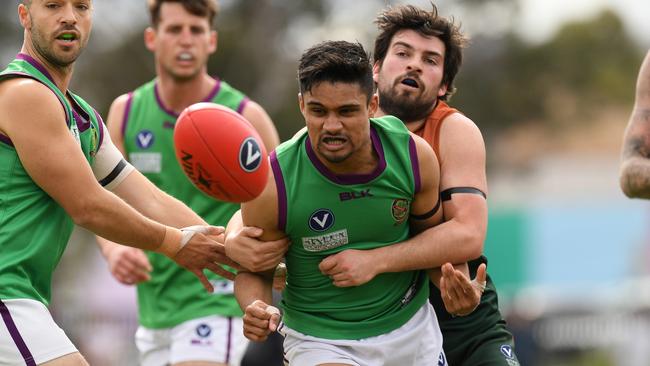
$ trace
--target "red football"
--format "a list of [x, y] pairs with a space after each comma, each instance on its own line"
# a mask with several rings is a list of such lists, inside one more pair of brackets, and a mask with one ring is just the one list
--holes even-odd
[[233, 202], [244, 202], [254, 199], [262, 192], [268, 179], [269, 167], [266, 150], [259, 135], [252, 125], [241, 115], [225, 107], [212, 103], [197, 103], [185, 109], [178, 117], [174, 131], [174, 139], [176, 156], [184, 172], [197, 188], [218, 200]]

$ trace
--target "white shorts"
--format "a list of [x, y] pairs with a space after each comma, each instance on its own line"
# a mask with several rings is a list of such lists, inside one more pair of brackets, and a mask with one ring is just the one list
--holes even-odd
[[139, 326], [135, 338], [137, 347], [140, 353], [141, 366], [159, 366], [190, 361], [206, 361], [226, 364], [232, 366], [239, 365], [249, 342], [243, 335], [243, 322], [241, 318], [235, 317], [226, 317], [214, 315], [190, 320], [172, 328], [152, 329]]
[[282, 324], [279, 330], [285, 337], [284, 343], [285, 365], [299, 366], [308, 365], [317, 365], [327, 363], [338, 363], [357, 366], [401, 366], [405, 365], [426, 366], [437, 365], [442, 351], [442, 336], [435, 313], [428, 301], [409, 321], [399, 328], [383, 335], [357, 340], [336, 340], [324, 339], [305, 335], [289, 328]]
[[40, 302], [28, 299], [15, 299], [11, 300], [0, 300], [0, 365], [31, 365], [44, 363], [78, 351], [64, 332], [54, 321], [46, 306]]

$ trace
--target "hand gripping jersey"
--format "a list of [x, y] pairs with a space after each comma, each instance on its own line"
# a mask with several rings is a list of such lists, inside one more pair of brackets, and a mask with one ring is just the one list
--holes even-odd
[[[0, 299], [33, 299], [48, 305], [51, 295], [51, 282], [52, 274], [64, 251], [73, 228], [72, 220], [62, 207], [35, 183], [25, 170], [9, 137], [0, 134]], [[103, 138], [103, 127], [101, 119], [94, 109], [79, 97], [69, 92], [67, 98], [56, 86], [47, 70], [34, 59], [26, 54], [19, 54], [0, 75], [0, 82], [12, 78], [21, 77], [34, 79], [49, 88], [58, 98], [65, 111], [67, 126], [79, 144], [88, 162], [92, 165], [96, 154]]]
[[334, 286], [331, 279], [321, 273], [318, 268], [319, 263], [328, 256], [347, 249], [370, 249], [393, 244], [407, 239], [409, 235], [408, 221], [410, 204], [420, 187], [419, 170], [414, 142], [402, 122], [390, 116], [370, 120], [372, 145], [379, 158], [377, 169], [369, 175], [335, 175], [317, 159], [306, 132], [281, 145], [271, 155], [271, 163], [278, 191], [280, 229], [290, 237], [292, 243], [286, 255], [288, 282], [283, 295], [284, 322], [287, 326], [304, 334], [327, 339], [361, 339], [387, 333], [405, 324], [424, 304], [428, 295], [427, 275], [420, 271], [381, 274], [366, 284], [356, 287], [339, 288]]
[[[173, 130], [178, 115], [164, 106], [158, 93], [156, 80], [152, 80], [131, 93], [127, 102], [122, 129], [127, 158], [135, 168], [141, 172], [162, 190], [182, 201], [210, 224], [225, 226], [240, 206], [236, 204], [216, 201], [193, 186], [183, 172], [174, 155]], [[243, 316], [234, 296], [232, 282], [224, 279], [207, 270], [206, 274], [216, 289], [214, 294], [207, 293], [201, 284], [192, 273], [180, 267], [170, 259], [158, 253], [146, 252], [153, 267], [150, 281], [138, 285], [139, 319], [141, 324], [148, 328], [165, 328], [177, 325], [187, 320], [209, 315], [217, 314], [225, 316]], [[215, 87], [205, 101], [221, 104], [241, 113], [248, 99], [240, 92], [229, 86], [226, 82], [218, 80]]]

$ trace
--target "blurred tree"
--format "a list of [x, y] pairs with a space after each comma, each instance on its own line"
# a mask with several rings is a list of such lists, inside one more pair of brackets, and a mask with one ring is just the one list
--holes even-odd
[[465, 63], [458, 77], [458, 95], [454, 97], [453, 103], [459, 106], [479, 124], [488, 137], [492, 136], [515, 125], [528, 124], [542, 124], [545, 128], [558, 130], [569, 125], [587, 124], [606, 108], [629, 108], [633, 100], [635, 77], [642, 54], [625, 30], [622, 21], [615, 12], [606, 11], [587, 21], [570, 23], [563, 26], [551, 40], [535, 47], [525, 43], [511, 32], [501, 39], [476, 38], [468, 50]]
[[[222, 2], [222, 8], [217, 20], [217, 28], [219, 33], [217, 53], [210, 59], [208, 66], [210, 73], [229, 82], [265, 107], [274, 120], [283, 139], [290, 137], [303, 123], [297, 107], [297, 92], [295, 72], [297, 65], [297, 55], [288, 52], [285, 44], [287, 30], [290, 24], [304, 17], [322, 17], [327, 11], [322, 1], [313, 0], [290, 3], [274, 0]], [[155, 76], [152, 54], [144, 46], [142, 33], [147, 24], [143, 23], [140, 29], [126, 33], [116, 26], [103, 32], [107, 34], [94, 34], [85, 56], [80, 58], [72, 86], [74, 90], [85, 96], [105, 116], [110, 103], [117, 95], [131, 90]], [[99, 38], [110, 36], [123, 38], [114, 48], [103, 49]]]

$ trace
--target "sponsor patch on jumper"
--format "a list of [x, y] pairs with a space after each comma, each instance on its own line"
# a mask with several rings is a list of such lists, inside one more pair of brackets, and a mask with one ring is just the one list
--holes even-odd
[[391, 213], [396, 225], [400, 225], [405, 222], [408, 216], [409, 210], [409, 202], [405, 199], [396, 199], [392, 201], [391, 209]]
[[153, 145], [155, 138], [154, 133], [148, 130], [141, 130], [136, 136], [136, 143], [139, 148], [143, 149], [147, 149]]
[[132, 165], [139, 171], [143, 173], [161, 173], [162, 158], [161, 153], [135, 152], [129, 154], [129, 160]]
[[328, 209], [323, 208], [317, 210], [310, 216], [308, 224], [310, 228], [314, 231], [320, 232], [325, 231], [332, 227], [335, 221], [334, 215], [332, 211]]
[[317, 236], [307, 237], [303, 237], [302, 241], [304, 249], [311, 252], [318, 252], [342, 246], [349, 243], [347, 229], [341, 229], [343, 230], [336, 231], [329, 233]]

